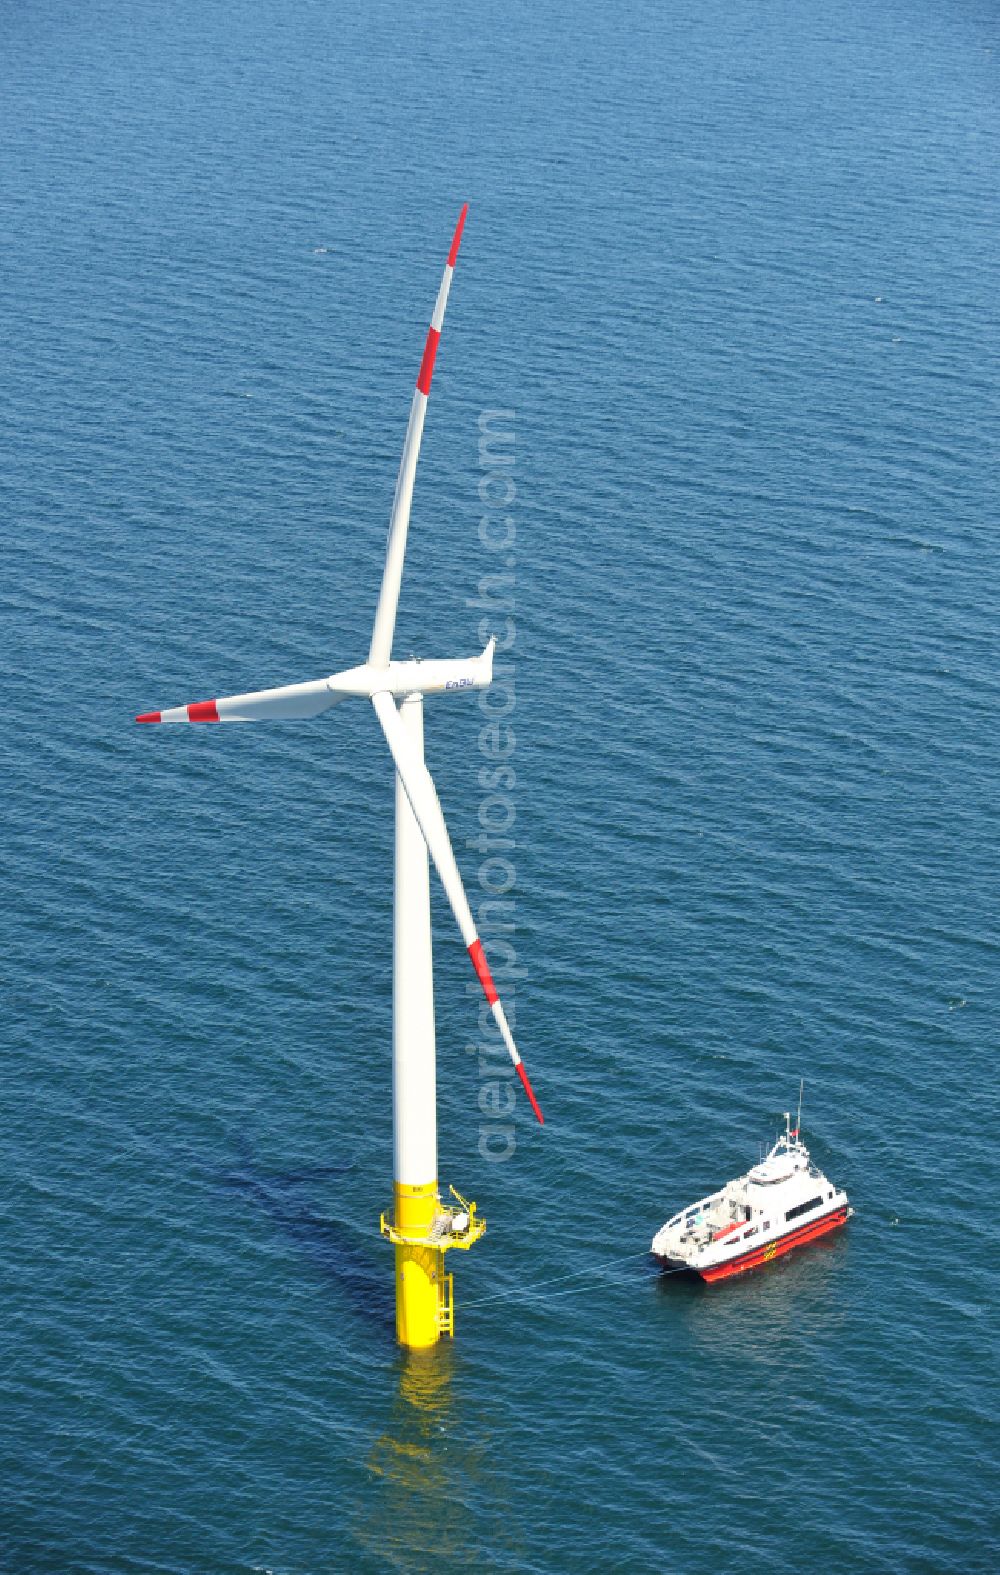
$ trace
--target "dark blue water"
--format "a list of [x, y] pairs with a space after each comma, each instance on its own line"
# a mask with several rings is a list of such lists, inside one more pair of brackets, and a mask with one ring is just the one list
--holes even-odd
[[[998, 664], [998, 17], [988, 0], [578, 5], [52, 4], [0, 11], [4, 875], [3, 1317], [0, 1321], [0, 1567], [13, 1572], [634, 1571], [986, 1571], [997, 1559], [995, 1334]], [[479, 1200], [491, 1230], [457, 1272], [458, 1335], [429, 1361], [407, 1363], [393, 1345], [390, 1261], [376, 1224], [390, 1193], [391, 769], [372, 717], [359, 704], [297, 728], [135, 729], [134, 711], [330, 673], [365, 655], [405, 414], [448, 237], [461, 201], [472, 205], [429, 412], [396, 653], [471, 653], [485, 618], [508, 642], [510, 777], [491, 806], [475, 699], [428, 707], [428, 750], [475, 907], [486, 896], [480, 817], [507, 825], [510, 923], [519, 1040], [549, 1120], [541, 1132], [520, 1103], [511, 1159], [484, 1161], [476, 1001], [451, 917], [435, 893], [442, 1176]], [[848, 1231], [753, 1278], [714, 1288], [657, 1277], [641, 1254], [668, 1212], [750, 1164], [804, 1076], [806, 1140], [859, 1210]], [[501, 408], [517, 496], [509, 506], [479, 445], [481, 413]]]

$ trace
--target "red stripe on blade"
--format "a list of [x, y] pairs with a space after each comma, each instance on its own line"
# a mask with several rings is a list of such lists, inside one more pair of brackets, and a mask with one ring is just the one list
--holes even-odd
[[489, 968], [481, 941], [477, 939], [468, 948], [468, 952], [488, 1002], [492, 1006], [499, 998]]
[[137, 723], [149, 724], [161, 722], [161, 713], [158, 711], [149, 713], [142, 714], [135, 717]]
[[462, 234], [468, 211], [467, 202], [462, 209], [456, 226], [447, 260], [449, 266], [454, 268], [459, 250]]
[[433, 327], [429, 329], [416, 386], [424, 395], [429, 395], [437, 350], [440, 339], [440, 332]]
[[523, 1062], [518, 1062], [516, 1069], [538, 1122], [544, 1125], [544, 1118], [530, 1084]]
[[215, 699], [187, 705], [188, 719], [190, 723], [209, 722], [219, 722], [220, 720]]

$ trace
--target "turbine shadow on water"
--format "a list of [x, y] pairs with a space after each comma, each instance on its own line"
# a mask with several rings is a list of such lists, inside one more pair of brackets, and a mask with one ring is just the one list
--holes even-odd
[[335, 1176], [343, 1175], [353, 1169], [353, 1163], [303, 1167], [276, 1173], [266, 1172], [257, 1162], [244, 1136], [236, 1142], [241, 1155], [239, 1166], [218, 1176], [219, 1185], [242, 1196], [268, 1217], [274, 1227], [292, 1244], [321, 1276], [334, 1283], [351, 1309], [369, 1322], [391, 1333], [394, 1325], [394, 1309], [391, 1288], [370, 1258], [358, 1247], [356, 1232], [344, 1221], [319, 1212], [304, 1189]]

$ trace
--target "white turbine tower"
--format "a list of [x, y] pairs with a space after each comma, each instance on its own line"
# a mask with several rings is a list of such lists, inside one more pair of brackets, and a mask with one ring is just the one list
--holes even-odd
[[371, 700], [396, 767], [393, 1006], [394, 1211], [391, 1222], [382, 1219], [382, 1232], [395, 1244], [397, 1331], [400, 1342], [416, 1349], [434, 1344], [442, 1331], [453, 1332], [452, 1278], [444, 1272], [444, 1253], [451, 1247], [469, 1248], [486, 1225], [457, 1193], [458, 1208], [443, 1204], [438, 1188], [437, 1159], [435, 1045], [428, 853], [434, 862], [495, 1021], [539, 1123], [543, 1119], [496, 990], [467, 899], [434, 783], [425, 765], [423, 746], [423, 696], [485, 688], [491, 683], [494, 639], [477, 658], [393, 661], [391, 653], [416, 468], [436, 353], [468, 205], [464, 206], [457, 223], [427, 337], [410, 412], [390, 520], [385, 564], [367, 663], [325, 678], [138, 715], [138, 723], [199, 723], [297, 720], [316, 717], [352, 696]]

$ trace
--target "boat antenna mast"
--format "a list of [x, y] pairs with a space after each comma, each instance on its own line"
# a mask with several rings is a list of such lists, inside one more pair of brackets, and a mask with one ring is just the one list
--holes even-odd
[[793, 1134], [797, 1140], [800, 1138], [801, 1122], [801, 1112], [803, 1099], [804, 1079], [800, 1079], [800, 1087], [795, 1130]]

